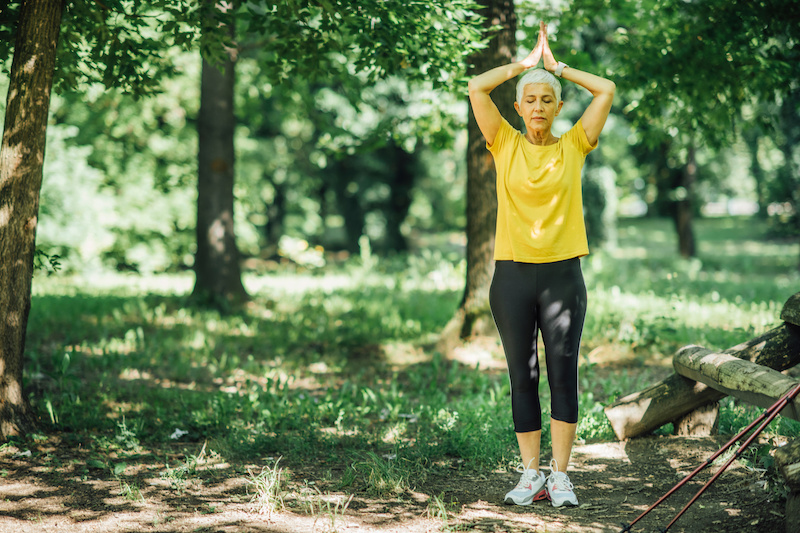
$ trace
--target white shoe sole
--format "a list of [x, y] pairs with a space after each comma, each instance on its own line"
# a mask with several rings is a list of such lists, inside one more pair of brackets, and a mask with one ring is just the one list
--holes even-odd
[[525, 498], [519, 501], [516, 500], [512, 497], [508, 497], [508, 496], [504, 499], [504, 503], [508, 505], [515, 505], [526, 506], [530, 505], [535, 501], [539, 501], [544, 500], [548, 498], [547, 492], [545, 488], [543, 488], [537, 493], [533, 495], [529, 498]]
[[558, 502], [555, 502], [557, 501], [551, 499], [551, 503], [553, 507], [559, 508], [560, 507], [577, 507], [578, 505], [577, 499], [572, 500], [570, 499], [566, 499], [562, 501]]

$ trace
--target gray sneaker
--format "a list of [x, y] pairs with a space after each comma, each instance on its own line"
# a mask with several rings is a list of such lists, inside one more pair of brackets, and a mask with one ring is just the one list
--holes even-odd
[[578, 501], [573, 489], [574, 488], [566, 473], [558, 471], [558, 465], [554, 458], [550, 463], [551, 473], [546, 480], [547, 494], [553, 507], [560, 507], [565, 505], [570, 506], [578, 506]]
[[520, 480], [515, 488], [505, 495], [504, 502], [510, 505], [531, 505], [532, 502], [547, 499], [547, 491], [545, 487], [546, 481], [544, 474], [534, 469], [527, 469], [521, 468], [517, 470], [522, 472]]

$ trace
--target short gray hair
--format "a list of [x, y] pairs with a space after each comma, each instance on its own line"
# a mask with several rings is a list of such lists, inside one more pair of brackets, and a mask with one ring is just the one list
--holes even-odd
[[561, 101], [561, 94], [562, 90], [561, 85], [557, 78], [553, 74], [546, 70], [539, 68], [534, 68], [525, 72], [516, 85], [516, 100], [521, 105], [524, 92], [524, 87], [529, 84], [543, 83], [551, 86], [557, 99], [557, 103]]

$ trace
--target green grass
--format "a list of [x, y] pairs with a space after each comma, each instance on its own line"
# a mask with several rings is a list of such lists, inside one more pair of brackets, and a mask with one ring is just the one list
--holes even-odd
[[[383, 496], [410, 489], [439, 467], [507, 468], [517, 462], [516, 442], [511, 427], [508, 380], [503, 372], [446, 359], [432, 350], [432, 340], [448, 321], [462, 296], [464, 266], [431, 251], [417, 256], [380, 260], [370, 256], [367, 269], [360, 260], [319, 270], [251, 275], [244, 280], [255, 301], [246, 311], [229, 316], [184, 305], [193, 280], [188, 276], [135, 277], [109, 274], [91, 279], [37, 276], [28, 331], [26, 378], [32, 403], [43, 421], [43, 430], [87, 451], [100, 465], [132, 464], [143, 454], [158, 455], [181, 444], [187, 452], [183, 462], [166, 462], [163, 476], [179, 491], [195, 472], [192, 451], [205, 446], [233, 462], [280, 456], [285, 467], [313, 462], [328, 466], [340, 487]], [[735, 345], [776, 325], [783, 303], [800, 285], [798, 244], [765, 240], [766, 228], [755, 221], [716, 218], [698, 222], [699, 258], [688, 261], [675, 257], [676, 246], [670, 222], [659, 220], [624, 221], [620, 228], [620, 245], [616, 250], [595, 252], [583, 262], [589, 295], [582, 372], [580, 440], [598, 441], [614, 439], [602, 408], [615, 398], [646, 387], [670, 372], [670, 356], [683, 344], [699, 344], [718, 349]], [[723, 405], [723, 431], [734, 433], [757, 415], [758, 410], [728, 402]], [[777, 435], [800, 435], [800, 425], [784, 420], [772, 431]], [[271, 491], [258, 483], [280, 481], [279, 473], [268, 479], [253, 478], [259, 495]], [[123, 479], [121, 488], [136, 499], [136, 488]], [[260, 504], [274, 507], [277, 495], [271, 494]], [[589, 354], [612, 354], [597, 362]]]

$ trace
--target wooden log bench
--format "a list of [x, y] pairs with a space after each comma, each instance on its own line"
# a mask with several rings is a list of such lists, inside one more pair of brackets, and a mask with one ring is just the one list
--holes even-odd
[[[652, 431], [671, 421], [679, 433], [687, 434], [708, 433], [713, 431], [718, 419], [718, 400], [729, 395], [751, 404], [766, 408], [772, 406], [786, 393], [798, 385], [798, 381], [780, 373], [800, 363], [800, 292], [787, 301], [781, 313], [782, 324], [759, 337], [719, 353], [697, 346], [685, 346], [672, 358], [675, 374], [644, 390], [624, 397], [605, 408], [605, 412], [618, 438], [624, 440]], [[790, 491], [786, 504], [785, 519], [787, 533], [800, 533], [800, 438], [795, 440], [775, 451], [775, 464], [783, 476]], [[792, 401], [781, 411], [781, 415], [800, 421], [800, 402]]]
[[[706, 426], [710, 425], [693, 421], [692, 413], [699, 412], [694, 418], [711, 418], [715, 415], [717, 402], [729, 394], [729, 390], [718, 390], [697, 379], [693, 372], [691, 378], [676, 372], [660, 382], [639, 392], [622, 397], [605, 408], [605, 413], [618, 439], [623, 440], [649, 433], [668, 423], [673, 423], [677, 429], [683, 426], [689, 428], [689, 433], [698, 434], [690, 430], [694, 425]], [[729, 356], [780, 372], [800, 364], [800, 293], [796, 293], [787, 301], [781, 314], [783, 324], [754, 339], [730, 348], [717, 356]], [[682, 349], [675, 358], [683, 360], [702, 352], [702, 348], [691, 346]], [[704, 356], [714, 353], [706, 350]]]
[[786, 533], [800, 533], [800, 439], [795, 439], [791, 442], [775, 451], [775, 465], [781, 473], [790, 491], [790, 493], [787, 498], [785, 514], [786, 524]]

